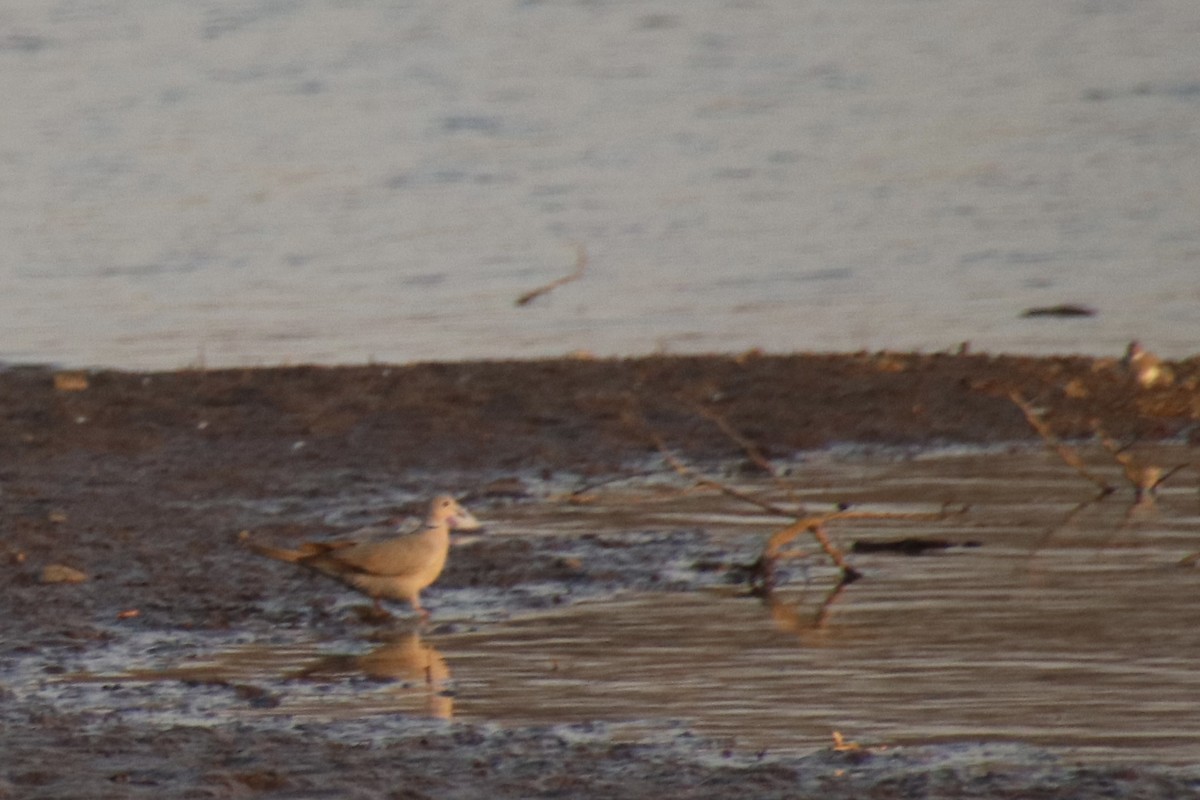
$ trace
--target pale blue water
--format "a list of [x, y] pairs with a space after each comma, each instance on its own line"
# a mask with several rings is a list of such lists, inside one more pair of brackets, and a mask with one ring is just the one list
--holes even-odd
[[[1135, 336], [1164, 356], [1191, 354], [1200, 336], [1200, 12], [1192, 0], [1070, 2], [951, 0], [662, 0], [458, 2], [111, 2], [23, 2], [0, 8], [0, 242], [0, 360], [147, 368], [555, 355], [580, 350], [609, 354], [769, 349], [948, 348], [968, 339], [976, 349], [1117, 354]], [[1085, 320], [1021, 320], [1023, 308], [1061, 303], [1089, 304], [1100, 313]], [[572, 271], [579, 245], [588, 253], [584, 276], [518, 309], [517, 296]]]

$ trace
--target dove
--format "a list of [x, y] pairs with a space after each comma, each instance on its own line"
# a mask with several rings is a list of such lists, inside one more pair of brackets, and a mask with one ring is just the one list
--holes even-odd
[[388, 538], [374, 538], [384, 531], [378, 528], [365, 528], [351, 534], [350, 538], [324, 542], [307, 542], [292, 550], [251, 543], [249, 547], [259, 554], [283, 561], [299, 564], [337, 579], [372, 598], [377, 610], [383, 612], [379, 602], [384, 598], [407, 601], [415, 612], [426, 618], [429, 613], [421, 606], [419, 593], [434, 582], [443, 570], [448, 554], [451, 530], [477, 530], [482, 526], [477, 519], [450, 496], [441, 495], [433, 499], [422, 527], [417, 531]]
[[1171, 386], [1175, 380], [1174, 372], [1155, 355], [1143, 347], [1138, 341], [1134, 340], [1128, 346], [1122, 362], [1143, 389], [1148, 389], [1158, 386]]

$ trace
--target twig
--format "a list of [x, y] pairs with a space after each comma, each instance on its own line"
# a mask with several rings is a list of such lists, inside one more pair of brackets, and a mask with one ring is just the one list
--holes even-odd
[[585, 482], [563, 495], [568, 502], [577, 503], [584, 502], [583, 496], [604, 486], [623, 481], [647, 477], [654, 474], [654, 470], [642, 470], [626, 474], [612, 475]]
[[756, 497], [720, 481], [702, 475], [685, 464], [672, 453], [657, 433], [643, 426], [647, 435], [659, 450], [667, 464], [681, 476], [691, 479], [695, 485], [714, 489], [726, 495], [753, 505], [773, 515], [797, 519], [794, 523], [772, 535], [754, 569], [761, 575], [764, 597], [773, 589], [773, 571], [782, 546], [807, 530], [811, 533], [834, 563], [842, 571], [843, 581], [850, 582], [862, 576], [859, 572], [849, 565], [840, 549], [835, 546], [820, 524], [828, 519], [852, 516], [866, 512], [848, 512], [840, 511], [825, 515], [798, 519], [795, 512]]
[[775, 589], [775, 567], [784, 555], [783, 547], [804, 533], [810, 533], [842, 573], [842, 582], [848, 583], [858, 579], [862, 575], [848, 564], [843, 553], [833, 543], [823, 524], [840, 512], [834, 512], [828, 515], [821, 515], [798, 519], [793, 523], [774, 533], [769, 537], [754, 567], [758, 585], [756, 593], [769, 600]]
[[[770, 536], [758, 559], [751, 567], [753, 584], [758, 584], [751, 592], [769, 601], [774, 588], [774, 574], [776, 565], [785, 555], [783, 547], [805, 532], [811, 534], [825, 553], [841, 571], [841, 584], [848, 584], [861, 577], [862, 573], [850, 565], [841, 549], [835, 544], [825, 528], [826, 523], [836, 520], [869, 519], [944, 519], [949, 509], [944, 506], [937, 514], [915, 514], [892, 512], [862, 512], [841, 509], [824, 514], [806, 516], [803, 508], [789, 509], [754, 496], [721, 481], [705, 476], [687, 465], [670, 450], [661, 436], [651, 428], [639, 412], [635, 396], [628, 396], [629, 405], [624, 415], [627, 426], [638, 428], [647, 439], [657, 448], [664, 460], [677, 474], [692, 481], [694, 487], [709, 488], [733, 498], [755, 506], [769, 514], [794, 520], [790, 524]], [[744, 439], [730, 425], [725, 431], [737, 440]]]
[[1040, 552], [1057, 532], [1066, 528], [1079, 513], [1096, 503], [1104, 500], [1109, 495], [1101, 494], [1100, 496], [1088, 499], [1078, 504], [1071, 509], [1055, 524], [1047, 528], [1043, 534], [1030, 550], [1029, 557], [1032, 561]]
[[742, 448], [751, 462], [773, 478], [778, 478], [777, 470], [762, 452], [758, 445], [742, 434], [732, 426], [724, 416], [698, 403], [693, 406], [697, 413], [712, 422], [728, 437]]
[[1179, 464], [1167, 470], [1151, 485], [1149, 490], [1154, 491], [1169, 478], [1191, 465], [1190, 461], [1185, 463]]
[[849, 584], [862, 577], [862, 573], [849, 564], [840, 548], [833, 542], [826, 529], [826, 524], [833, 521], [898, 519], [909, 520], [941, 520], [946, 518], [950, 508], [945, 506], [937, 513], [865, 512], [842, 510], [801, 518], [773, 534], [768, 540], [758, 560], [752, 567], [759, 583], [756, 594], [769, 599], [774, 589], [774, 574], [777, 563], [789, 555], [784, 550], [785, 546], [804, 532], [810, 533], [833, 562], [841, 571], [841, 582]]
[[863, 750], [862, 746], [856, 742], [846, 740], [840, 732], [835, 730], [832, 734], [834, 744], [832, 748], [835, 752], [853, 752]]
[[1130, 445], [1120, 446], [1098, 426], [1096, 430], [1102, 444], [1122, 468], [1127, 479], [1134, 489], [1136, 499], [1140, 501], [1154, 495], [1157, 489], [1164, 481], [1191, 463], [1180, 464], [1165, 471], [1160, 466], [1138, 462], [1128, 450]]
[[[764, 559], [774, 562], [780, 558], [784, 547], [801, 534], [807, 532], [812, 534], [822, 549], [843, 572], [847, 576], [854, 575], [849, 579], [854, 580], [861, 575], [849, 565], [840, 549], [834, 545], [825, 528], [826, 524], [834, 520], [863, 519], [902, 518], [900, 514], [879, 514], [868, 512], [835, 511], [830, 513], [802, 518], [774, 533], [768, 540], [762, 555]], [[903, 518], [912, 519], [913, 515], [903, 515]]]
[[655, 445], [666, 463], [678, 474], [693, 481], [695, 485], [716, 490], [726, 495], [753, 505], [773, 515], [794, 518], [796, 513], [770, 502], [763, 500], [722, 482], [705, 476], [688, 466], [672, 453], [660, 436], [656, 432], [647, 430], [646, 434]]
[[1050, 449], [1054, 450], [1065, 463], [1075, 469], [1079, 474], [1099, 487], [1103, 495], [1111, 494], [1116, 488], [1090, 472], [1077, 452], [1072, 448], [1061, 442], [1045, 422], [1038, 415], [1031, 405], [1024, 399], [1018, 391], [1012, 390], [1009, 394], [1010, 399], [1014, 402], [1024, 415], [1027, 421], [1039, 435]]
[[1128, 450], [1128, 445], [1120, 446], [1097, 425], [1096, 432], [1102, 445], [1121, 467], [1126, 478], [1134, 489], [1137, 498], [1141, 499], [1144, 493], [1152, 486], [1156, 486], [1162, 472], [1158, 466], [1140, 464]]
[[579, 279], [584, 275], [589, 260], [586, 250], [582, 244], [576, 244], [577, 254], [576, 264], [573, 272], [549, 283], [520, 295], [514, 303], [518, 307], [527, 305], [535, 299], [563, 285]]

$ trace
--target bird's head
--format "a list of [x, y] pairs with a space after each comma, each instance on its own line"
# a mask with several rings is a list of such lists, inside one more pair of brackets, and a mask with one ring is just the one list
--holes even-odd
[[482, 528], [482, 523], [452, 497], [448, 495], [440, 495], [432, 501], [427, 520], [428, 524], [438, 525], [445, 524], [450, 530], [467, 531], [473, 531]]

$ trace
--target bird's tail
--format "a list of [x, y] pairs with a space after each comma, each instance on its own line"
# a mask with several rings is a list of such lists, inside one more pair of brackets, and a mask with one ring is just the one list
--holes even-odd
[[306, 543], [294, 550], [269, 546], [252, 542], [246, 542], [246, 546], [252, 551], [264, 556], [286, 562], [295, 563], [325, 550], [317, 545]]

